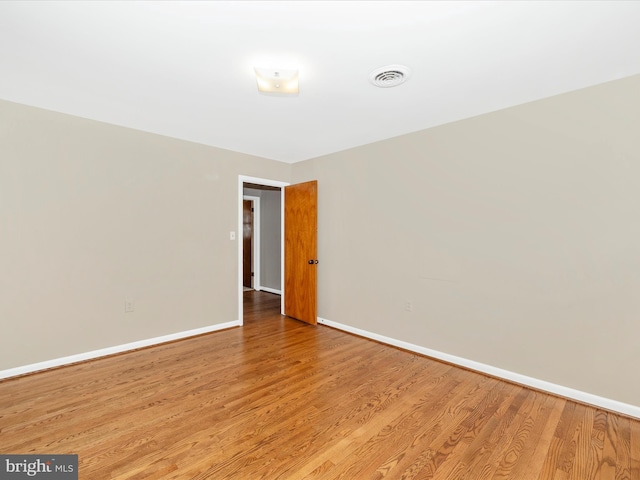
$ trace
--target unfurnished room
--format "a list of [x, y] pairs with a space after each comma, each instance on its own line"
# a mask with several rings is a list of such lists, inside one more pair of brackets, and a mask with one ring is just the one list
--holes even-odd
[[640, 480], [640, 90], [640, 1], [6, 1], [0, 3], [0, 479], [319, 480]]

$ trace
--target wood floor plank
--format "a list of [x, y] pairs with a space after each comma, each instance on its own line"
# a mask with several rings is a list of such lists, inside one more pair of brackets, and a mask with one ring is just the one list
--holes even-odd
[[499, 470], [509, 452], [512, 447], [518, 449], [522, 448], [516, 443], [520, 432], [522, 428], [522, 420], [526, 419], [536, 404], [536, 397], [535, 392], [525, 389], [521, 389], [505, 413], [492, 440], [492, 448], [487, 451], [483, 464], [476, 464], [474, 470], [467, 475], [467, 478], [477, 478], [483, 480], [489, 480], [500, 474]]
[[630, 453], [631, 419], [624, 417], [620, 417], [617, 422], [618, 430], [617, 436], [619, 441], [616, 444], [616, 480], [631, 480], [631, 462]]
[[595, 409], [589, 407], [585, 408], [583, 417], [576, 432], [577, 436], [575, 442], [575, 450], [574, 459], [571, 471], [570, 479], [575, 480], [595, 479], [597, 464], [589, 460], [593, 458], [591, 449], [592, 445], [591, 441], [593, 428]]
[[570, 478], [570, 474], [573, 468], [576, 451], [577, 441], [580, 429], [580, 425], [583, 419], [586, 407], [584, 405], [574, 404], [571, 409], [565, 409], [566, 416], [561, 417], [561, 422], [559, 428], [563, 429], [556, 432], [558, 436], [562, 438], [562, 448], [558, 457], [558, 461], [556, 467], [556, 475], [559, 478]]
[[[407, 425], [405, 437], [406, 443], [395, 442], [394, 446], [395, 450], [382, 467], [386, 467], [386, 473], [408, 470], [414, 475], [432, 462], [436, 454], [429, 442], [431, 435], [429, 430], [419, 426], [417, 428]], [[487, 390], [487, 394], [462, 424], [466, 430], [461, 440], [458, 448], [462, 448], [464, 452], [469, 452], [469, 447], [482, 433], [487, 431], [484, 427], [505, 397], [504, 389], [510, 385], [501, 382], [500, 384]], [[449, 455], [440, 467], [438, 475], [444, 478], [456, 478], [461, 475], [466, 467], [465, 462], [466, 458], [464, 454], [459, 455]], [[426, 446], [429, 453], [429, 459], [423, 459], [422, 449]], [[417, 438], [411, 433], [416, 430], [425, 432]], [[400, 428], [406, 428], [402, 424]], [[421, 466], [419, 471], [417, 466]]]
[[605, 458], [605, 443], [607, 436], [607, 432], [608, 412], [596, 408], [594, 417], [593, 428], [591, 440], [592, 446], [592, 451], [591, 460], [595, 466], [596, 473], [595, 478], [602, 480], [615, 480], [615, 464], [608, 463]]
[[461, 453], [460, 460], [466, 467], [463, 471], [456, 475], [458, 479], [475, 479], [479, 474], [487, 478], [493, 470], [491, 466], [494, 462], [490, 460], [498, 455], [499, 445], [516, 414], [530, 392], [510, 384], [504, 384], [500, 396], [500, 402], [497, 407], [484, 426], [478, 433], [476, 437], [467, 450]]
[[552, 396], [547, 396], [543, 410], [538, 415], [537, 422], [525, 448], [531, 452], [529, 458], [523, 457], [520, 466], [512, 471], [512, 477], [524, 480], [535, 480], [539, 478], [541, 474], [545, 460], [551, 449], [551, 444], [553, 440], [553, 435], [556, 429], [566, 401]]
[[630, 479], [640, 479], [640, 429], [635, 428], [633, 420], [630, 424]]
[[549, 446], [548, 452], [545, 458], [540, 471], [539, 480], [554, 479], [559, 478], [563, 476], [563, 471], [558, 468], [560, 461], [561, 454], [564, 450], [565, 444], [570, 433], [570, 428], [574, 415], [577, 404], [573, 402], [565, 402]]
[[557, 399], [538, 392], [533, 392], [533, 408], [527, 413], [519, 412], [515, 418], [519, 423], [518, 429], [502, 457], [494, 474], [492, 480], [511, 478], [525, 479], [530, 478], [537, 478], [538, 472], [535, 467], [541, 465], [541, 459], [546, 452], [551, 439], [551, 434], [544, 435], [545, 431], [553, 431], [548, 424], [555, 425], [560, 415], [561, 410], [553, 407], [558, 404]]
[[[462, 434], [454, 449], [444, 458], [441, 457], [442, 463], [432, 472], [427, 474], [448, 479], [463, 478], [468, 466], [474, 455], [468, 453], [476, 451], [476, 445], [491, 431], [485, 427], [507, 399], [513, 399], [506, 392], [511, 386], [503, 382], [498, 382], [493, 385], [486, 385], [484, 398], [475, 406], [461, 424]], [[442, 450], [437, 450], [435, 459], [428, 465], [433, 468], [438, 460], [437, 456], [442, 454]]]
[[[342, 465], [342, 470], [333, 473], [331, 478], [354, 478], [354, 475], [362, 475], [366, 478], [374, 478], [389, 470], [389, 456], [398, 445], [406, 446], [409, 440], [406, 435], [408, 431], [414, 442], [423, 441], [436, 431], [440, 432], [439, 436], [448, 438], [455, 426], [456, 421], [464, 416], [458, 407], [471, 393], [464, 388], [458, 388], [459, 384], [449, 390], [439, 393], [440, 398], [434, 398], [434, 392], [428, 392], [417, 401], [405, 403], [400, 410], [390, 411], [388, 421], [382, 424], [380, 429], [370, 430], [368, 438], [351, 453], [357, 460], [350, 459], [348, 463]], [[434, 409], [429, 406], [435, 402], [441, 402], [443, 398], [447, 398], [447, 403], [453, 407], [446, 411], [439, 409]], [[438, 412], [435, 416], [431, 415], [433, 411]], [[377, 461], [371, 462], [372, 456]], [[431, 447], [426, 443], [425, 448]], [[380, 472], [376, 473], [379, 468]]]
[[5, 453], [78, 453], [81, 479], [174, 480], [218, 479], [415, 480], [613, 480], [640, 480], [640, 421], [551, 396], [323, 326], [313, 327], [280, 315], [280, 297], [262, 292], [245, 293], [245, 326], [29, 375], [0, 381], [0, 452]]

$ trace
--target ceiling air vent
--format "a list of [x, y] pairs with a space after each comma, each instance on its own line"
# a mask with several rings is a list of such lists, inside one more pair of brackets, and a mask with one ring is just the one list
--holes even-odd
[[390, 65], [388, 66], [382, 67], [375, 70], [369, 74], [369, 81], [375, 86], [383, 88], [394, 87], [403, 83], [408, 79], [409, 71], [407, 67], [400, 65]]

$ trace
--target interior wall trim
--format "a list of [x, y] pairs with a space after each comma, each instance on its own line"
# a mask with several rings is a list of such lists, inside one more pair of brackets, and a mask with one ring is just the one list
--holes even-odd
[[262, 286], [261, 285], [260, 290], [263, 291], [274, 294], [281, 295], [282, 295], [282, 291], [277, 289], [275, 289], [268, 287]]
[[45, 361], [0, 371], [0, 379], [4, 379], [76, 363], [147, 347], [169, 342], [242, 325], [241, 321], [238, 320], [171, 334], [101, 349]]
[[471, 360], [441, 352], [350, 326], [318, 317], [318, 323], [363, 337], [449, 363], [472, 370], [559, 396], [582, 403], [598, 407], [635, 418], [640, 419], [640, 407], [549, 382]]

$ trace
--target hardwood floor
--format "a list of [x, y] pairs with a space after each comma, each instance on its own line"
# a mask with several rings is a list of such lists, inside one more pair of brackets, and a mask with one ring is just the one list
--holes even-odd
[[279, 296], [249, 291], [245, 295], [245, 326], [0, 382], [0, 453], [78, 453], [81, 480], [109, 479], [399, 479], [640, 480], [640, 422], [497, 380], [322, 326], [311, 326], [279, 315]]

